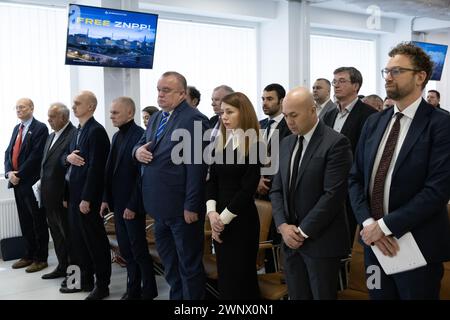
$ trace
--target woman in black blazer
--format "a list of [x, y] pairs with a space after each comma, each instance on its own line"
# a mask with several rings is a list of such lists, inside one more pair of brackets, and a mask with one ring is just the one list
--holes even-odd
[[217, 260], [218, 276], [218, 283], [220, 299], [259, 299], [256, 265], [260, 227], [258, 213], [254, 201], [254, 197], [260, 176], [260, 165], [258, 159], [257, 145], [259, 134], [259, 125], [253, 106], [247, 97], [239, 92], [228, 94], [222, 101], [222, 112], [219, 138], [215, 149], [214, 162], [211, 166], [210, 178], [207, 184], [207, 211], [211, 224]]

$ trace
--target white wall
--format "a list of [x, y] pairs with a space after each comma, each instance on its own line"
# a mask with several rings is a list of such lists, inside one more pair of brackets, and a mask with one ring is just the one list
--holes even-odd
[[[398, 19], [395, 24], [395, 28], [394, 32], [379, 35], [378, 46], [378, 62], [377, 60], [379, 70], [385, 67], [389, 58], [388, 54], [391, 49], [401, 41], [411, 41], [411, 18], [405, 18], [403, 19]], [[377, 73], [378, 85], [378, 95], [384, 99], [386, 95], [384, 87], [385, 82], [381, 75], [381, 71]]]

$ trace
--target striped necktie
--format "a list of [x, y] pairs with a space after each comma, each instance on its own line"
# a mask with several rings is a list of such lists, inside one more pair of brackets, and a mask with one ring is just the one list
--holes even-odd
[[160, 137], [164, 131], [165, 128], [167, 124], [170, 114], [169, 112], [162, 112], [162, 117], [159, 125], [156, 132], [156, 140], [158, 141]]

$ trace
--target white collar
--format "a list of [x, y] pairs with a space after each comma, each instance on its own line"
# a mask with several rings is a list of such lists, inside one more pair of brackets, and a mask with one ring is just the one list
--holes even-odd
[[[418, 108], [422, 100], [422, 97], [419, 97], [418, 99], [404, 109], [401, 113], [412, 120], [413, 119]], [[396, 113], [400, 112], [397, 105], [395, 103], [394, 107], [394, 111], [393, 116], [394, 117]]]

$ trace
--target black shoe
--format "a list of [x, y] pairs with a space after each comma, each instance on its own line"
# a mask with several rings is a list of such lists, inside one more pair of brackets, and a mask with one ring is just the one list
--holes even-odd
[[67, 288], [67, 277], [62, 281], [60, 286], [65, 288], [66, 286]]
[[81, 286], [81, 288], [68, 288], [67, 286], [67, 282], [65, 282], [65, 286], [62, 286], [64, 282], [64, 280], [59, 290], [61, 294], [62, 293], [68, 293], [85, 292], [89, 292], [93, 290], [94, 286]]
[[85, 299], [86, 300], [100, 300], [104, 298], [109, 296], [109, 288], [105, 288], [101, 289], [97, 287], [96, 286]]
[[55, 269], [55, 270], [49, 273], [42, 275], [41, 279], [52, 279], [61, 278], [66, 276], [66, 272]]
[[141, 295], [134, 294], [130, 294], [127, 292], [125, 292], [121, 298], [120, 300], [141, 300]]

